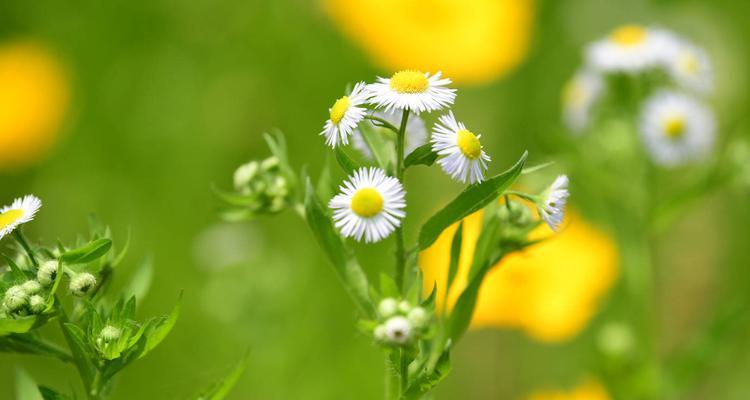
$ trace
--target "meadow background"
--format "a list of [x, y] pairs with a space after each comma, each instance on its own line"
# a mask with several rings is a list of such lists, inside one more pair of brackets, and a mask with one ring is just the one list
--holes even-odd
[[[59, 238], [70, 241], [86, 228], [88, 213], [96, 213], [123, 242], [131, 230], [132, 246], [119, 277], [127, 277], [144, 258], [152, 255], [156, 268], [150, 293], [141, 303], [141, 316], [168, 312], [181, 289], [185, 291], [183, 313], [171, 335], [158, 350], [121, 373], [112, 398], [184, 398], [223, 374], [247, 348], [251, 349], [250, 366], [230, 398], [283, 399], [381, 398], [383, 363], [380, 350], [354, 328], [355, 311], [306, 227], [294, 214], [235, 225], [219, 221], [211, 186], [230, 188], [233, 169], [247, 160], [268, 155], [261, 133], [277, 127], [287, 135], [292, 162], [319, 173], [327, 151], [319, 134], [333, 100], [341, 96], [347, 83], [391, 74], [388, 60], [379, 59], [350, 37], [331, 8], [311, 0], [191, 1], [41, 1], [5, 0], [0, 3], [0, 50], [21, 42], [44, 50], [63, 72], [57, 101], [39, 103], [27, 120], [52, 118], [47, 129], [55, 139], [48, 151], [0, 169], [0, 204], [30, 192], [45, 201], [39, 216], [25, 231], [50, 243]], [[526, 50], [515, 67], [456, 80], [459, 93], [455, 111], [472, 124], [493, 156], [495, 173], [511, 163], [527, 148], [534, 163], [557, 159], [576, 164], [566, 153], [566, 132], [560, 121], [560, 91], [581, 61], [582, 47], [621, 23], [659, 24], [684, 34], [708, 50], [715, 62], [717, 90], [711, 101], [720, 122], [718, 155], [731, 140], [748, 137], [748, 46], [750, 5], [740, 0], [686, 1], [653, 1], [552, 0], [534, 2], [527, 45], [524, 32], [513, 31], [487, 44], [487, 51], [500, 54], [520, 46]], [[655, 304], [664, 352], [692, 340], [691, 332], [713, 319], [727, 302], [746, 302], [750, 288], [748, 240], [750, 216], [748, 184], [714, 192], [656, 240], [658, 266]], [[541, 387], [570, 387], [595, 370], [595, 331], [612, 307], [618, 292], [617, 285], [601, 299], [599, 311], [577, 336], [559, 343], [541, 343], [513, 329], [481, 329], [470, 333], [455, 354], [454, 371], [437, 393], [438, 399], [518, 398]], [[750, 330], [745, 323], [737, 336], [709, 350], [711, 368], [704, 372], [690, 399], [746, 399], [750, 390]], [[15, 367], [23, 365], [38, 381], [62, 389], [78, 382], [74, 371], [55, 360], [2, 354], [0, 358], [0, 398], [12, 398]], [[417, 169], [410, 176], [410, 214], [427, 216], [460, 188], [437, 169]], [[596, 206], [596, 189], [573, 176], [573, 207], [607, 232], [607, 222]], [[387, 244], [363, 249], [369, 274], [391, 262]], [[471, 65], [471, 50], [435, 41], [430, 44], [461, 63]], [[2, 96], [14, 77], [0, 74], [0, 103], [11, 109], [16, 99]], [[450, 17], [437, 12], [421, 16], [438, 32]], [[0, 156], [24, 156], [6, 140]], [[601, 178], [617, 181], [628, 191], [627, 172]], [[0, 127], [12, 126], [13, 113], [0, 113]], [[370, 29], [396, 29], [375, 18]], [[33, 130], [23, 135], [23, 142], [36, 141]], [[432, 1], [407, 0], [430, 9]], [[41, 81], [30, 90], [51, 90]], [[473, 21], [469, 18], [460, 22], [468, 30]]]

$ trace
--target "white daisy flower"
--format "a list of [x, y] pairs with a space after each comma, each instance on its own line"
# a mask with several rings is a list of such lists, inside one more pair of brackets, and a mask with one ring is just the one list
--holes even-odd
[[364, 118], [366, 114], [366, 109], [360, 106], [366, 102], [367, 98], [366, 84], [363, 82], [358, 82], [348, 96], [344, 96], [338, 99], [329, 110], [329, 114], [330, 118], [326, 121], [321, 135], [325, 136], [327, 145], [333, 148], [341, 144], [348, 145], [348, 136], [355, 130], [357, 126]]
[[407, 109], [417, 114], [425, 111], [429, 112], [445, 108], [454, 103], [457, 90], [445, 87], [453, 82], [447, 78], [441, 78], [441, 71], [433, 75], [414, 70], [404, 70], [395, 73], [391, 78], [378, 77], [376, 82], [368, 85], [369, 101], [379, 107], [384, 107], [386, 111]]
[[670, 75], [681, 87], [703, 94], [710, 92], [713, 88], [713, 70], [710, 59], [704, 50], [692, 44], [680, 39], [675, 39], [675, 44], [672, 52], [667, 59], [667, 68]]
[[32, 195], [28, 195], [24, 197], [15, 199], [10, 206], [4, 206], [0, 211], [0, 239], [1, 239], [12, 232], [20, 225], [28, 222], [32, 220], [37, 212], [41, 207], [42, 203], [40, 199]]
[[353, 237], [360, 242], [364, 236], [365, 242], [376, 242], [385, 238], [400, 225], [400, 221], [405, 215], [405, 192], [401, 183], [395, 178], [387, 176], [383, 170], [378, 168], [363, 168], [356, 171], [340, 188], [340, 193], [331, 199], [329, 206], [333, 211], [333, 218], [336, 226], [345, 237]]
[[603, 79], [599, 74], [588, 70], [583, 70], [578, 72], [565, 86], [563, 90], [562, 100], [563, 106], [563, 118], [565, 123], [571, 131], [579, 133], [585, 129], [589, 123], [591, 114], [591, 110], [602, 94], [604, 87]]
[[444, 171], [453, 178], [462, 182], [468, 182], [472, 184], [483, 180], [483, 173], [487, 168], [490, 158], [482, 149], [480, 140], [481, 135], [476, 135], [467, 129], [463, 123], [457, 122], [452, 112], [439, 117], [439, 122], [435, 125], [431, 141], [433, 150], [440, 157], [438, 161]]
[[662, 91], [655, 94], [645, 101], [640, 118], [640, 133], [648, 151], [655, 162], [663, 166], [672, 167], [701, 158], [711, 151], [715, 138], [716, 123], [712, 112], [698, 101], [686, 95], [676, 92]]
[[662, 66], [666, 55], [671, 53], [674, 43], [674, 35], [664, 30], [636, 25], [625, 25], [614, 30], [608, 37], [599, 40], [589, 45], [586, 50], [587, 65], [600, 72], [613, 72], [636, 73], [648, 69]]
[[541, 217], [553, 231], [557, 231], [564, 220], [565, 207], [569, 194], [568, 187], [569, 181], [567, 175], [559, 175], [549, 188], [544, 193], [541, 200], [541, 204], [538, 205], [538, 210]]
[[[407, 155], [417, 148], [423, 145], [427, 142], [427, 130], [426, 125], [423, 119], [417, 115], [411, 115], [408, 120], [406, 125], [405, 154]], [[363, 154], [368, 159], [373, 159], [373, 155], [371, 150], [364, 139], [359, 129], [356, 129], [352, 135], [352, 143], [353, 147]], [[381, 118], [398, 127], [401, 122], [402, 114], [393, 110], [389, 111], [380, 110], [373, 112], [373, 116]], [[381, 129], [374, 125], [372, 121], [367, 121], [376, 129]]]

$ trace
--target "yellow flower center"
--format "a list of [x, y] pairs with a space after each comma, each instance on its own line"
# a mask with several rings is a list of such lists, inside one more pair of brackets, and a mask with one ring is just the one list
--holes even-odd
[[684, 134], [685, 128], [685, 120], [681, 117], [669, 117], [665, 122], [663, 128], [666, 136], [672, 139], [676, 139], [680, 137]]
[[457, 137], [457, 145], [463, 154], [468, 158], [473, 160], [477, 158], [481, 155], [481, 144], [479, 140], [474, 133], [466, 129], [458, 130]]
[[343, 118], [350, 105], [350, 101], [348, 96], [343, 96], [336, 101], [330, 110], [330, 119], [334, 124], [338, 124]]
[[391, 78], [390, 83], [391, 88], [399, 93], [406, 94], [422, 93], [428, 88], [428, 81], [424, 73], [414, 70], [404, 70], [395, 73]]
[[373, 188], [364, 188], [357, 191], [352, 198], [351, 209], [358, 215], [365, 218], [373, 217], [381, 211], [383, 207], [383, 198], [378, 191]]
[[626, 25], [615, 30], [610, 36], [611, 40], [620, 45], [625, 46], [635, 46], [644, 42], [647, 35], [646, 29], [637, 25]]
[[0, 230], [8, 226], [16, 221], [23, 216], [24, 213], [22, 209], [12, 209], [0, 214]]

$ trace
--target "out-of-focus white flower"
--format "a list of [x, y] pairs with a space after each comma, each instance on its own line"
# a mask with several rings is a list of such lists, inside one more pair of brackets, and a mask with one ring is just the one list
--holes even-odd
[[408, 319], [402, 316], [396, 316], [389, 319], [385, 322], [385, 336], [390, 343], [400, 345], [408, 343], [410, 341], [412, 334], [412, 326]]
[[715, 138], [716, 123], [712, 112], [705, 106], [693, 98], [681, 93], [669, 91], [661, 91], [646, 100], [642, 108], [640, 120], [640, 134], [653, 160], [658, 164], [669, 167], [673, 167], [702, 158], [711, 151]]
[[601, 75], [588, 69], [584, 69], [576, 73], [574, 77], [567, 82], [564, 88], [562, 97], [563, 113], [564, 122], [572, 132], [579, 133], [587, 127], [591, 119], [591, 110], [600, 97], [604, 89], [604, 85]]
[[649, 28], [637, 25], [627, 25], [616, 28], [607, 37], [594, 42], [587, 47], [586, 52], [587, 65], [599, 72], [608, 73], [612, 72], [635, 73], [648, 69], [663, 66], [664, 60], [673, 50], [675, 43], [673, 35], [665, 30], [654, 28]]
[[[427, 129], [424, 120], [418, 115], [411, 115], [408, 120], [406, 125], [405, 154], [407, 155], [417, 148], [425, 144], [428, 136]], [[372, 152], [362, 135], [361, 131], [357, 128], [352, 135], [352, 145], [368, 159], [372, 160], [373, 156]], [[373, 116], [384, 119], [393, 125], [399, 127], [401, 122], [402, 114], [392, 110], [390, 111], [378, 110], [373, 113]], [[362, 122], [369, 124], [376, 128], [372, 121]]]
[[676, 38], [670, 53], [667, 58], [667, 70], [672, 78], [683, 88], [689, 90], [702, 94], [706, 94], [713, 90], [713, 70], [710, 59], [704, 50], [694, 45], [683, 39]]
[[565, 208], [569, 194], [568, 187], [569, 181], [567, 175], [559, 175], [554, 181], [550, 187], [545, 192], [542, 197], [541, 204], [537, 205], [541, 217], [553, 231], [557, 231], [562, 223], [564, 218]]

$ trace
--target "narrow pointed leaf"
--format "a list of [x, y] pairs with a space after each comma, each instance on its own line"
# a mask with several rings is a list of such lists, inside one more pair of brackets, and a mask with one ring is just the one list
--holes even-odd
[[409, 168], [408, 167], [416, 165], [424, 165], [429, 166], [433, 165], [439, 155], [433, 151], [431, 142], [426, 144], [421, 146], [414, 150], [405, 158], [404, 163], [405, 167]]
[[527, 151], [522, 156], [515, 165], [506, 171], [494, 177], [480, 183], [469, 186], [452, 201], [427, 221], [420, 230], [419, 239], [419, 248], [423, 250], [430, 246], [447, 227], [477, 211], [496, 199], [513, 183], [520, 174], [527, 157]]
[[61, 260], [66, 264], [83, 264], [91, 262], [105, 255], [112, 247], [112, 240], [105, 238], [101, 238], [92, 241], [85, 245], [76, 249], [68, 251], [61, 256]]

